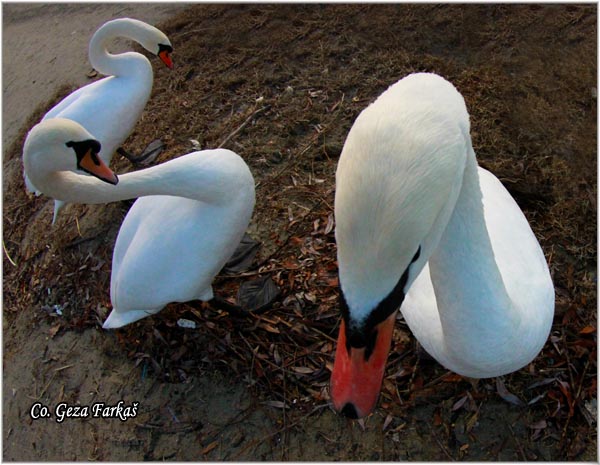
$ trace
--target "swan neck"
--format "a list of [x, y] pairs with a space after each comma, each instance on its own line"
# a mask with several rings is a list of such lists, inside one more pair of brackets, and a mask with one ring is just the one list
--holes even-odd
[[119, 54], [112, 54], [108, 52], [108, 46], [112, 40], [120, 37], [132, 40], [138, 43], [141, 43], [131, 23], [122, 20], [108, 22], [96, 31], [89, 43], [89, 60], [94, 69], [105, 75], [122, 76], [138, 75], [139, 73], [152, 75], [152, 68], [150, 63], [144, 55], [134, 52], [127, 52]]
[[164, 195], [175, 196], [217, 205], [222, 205], [234, 201], [240, 196], [254, 195], [254, 185], [252, 176], [248, 168], [238, 156], [232, 153], [225, 154], [220, 150], [216, 151], [197, 152], [188, 154], [157, 166], [119, 176], [119, 183], [115, 185], [108, 184], [94, 177], [68, 171], [51, 171], [45, 173], [41, 170], [28, 173], [31, 180], [45, 194], [59, 200], [76, 203], [100, 204], [152, 195]]
[[[485, 320], [485, 326], [498, 333], [505, 324], [512, 320], [506, 316], [514, 310], [496, 262], [484, 215], [483, 197], [479, 181], [478, 168], [473, 152], [468, 158], [464, 173], [462, 186], [453, 212], [436, 248], [429, 261], [432, 282], [434, 286], [438, 307], [445, 310], [439, 314], [443, 322], [470, 320], [474, 322]], [[464, 328], [445, 325], [445, 334], [447, 339], [460, 338], [460, 333]], [[452, 334], [454, 328], [457, 332], [456, 336]]]

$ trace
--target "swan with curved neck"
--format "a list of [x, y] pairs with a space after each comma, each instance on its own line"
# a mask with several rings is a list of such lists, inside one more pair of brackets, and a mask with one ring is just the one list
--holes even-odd
[[554, 289], [544, 254], [520, 208], [495, 176], [478, 166], [471, 143], [469, 118], [463, 98], [449, 82], [434, 74], [421, 73], [408, 76], [392, 86], [359, 115], [348, 135], [336, 172], [335, 212], [342, 318], [331, 382], [331, 393], [334, 407], [351, 418], [364, 417], [375, 407], [381, 385], [398, 307], [419, 342], [444, 367], [464, 376], [479, 378], [499, 376], [519, 369], [531, 361], [541, 350], [549, 334], [554, 314]]
[[[226, 149], [207, 150], [191, 153], [153, 167], [122, 175], [117, 178], [98, 155], [100, 144], [88, 131], [75, 122], [59, 117], [43, 121], [30, 130], [24, 146], [24, 168], [28, 176], [43, 193], [63, 201], [96, 204], [140, 197], [129, 210], [120, 228], [113, 254], [111, 282], [111, 298], [113, 309], [103, 328], [117, 328], [158, 312], [168, 303], [199, 299], [205, 301], [213, 299], [211, 282], [237, 247], [249, 223], [255, 202], [254, 181], [248, 167], [238, 155]], [[94, 176], [80, 174], [81, 169]]]
[[[43, 120], [54, 118], [65, 118], [78, 122], [97, 138], [102, 144], [101, 158], [108, 166], [114, 153], [130, 134], [141, 115], [151, 93], [153, 80], [152, 66], [144, 55], [134, 52], [128, 52], [115, 55], [108, 52], [107, 47], [112, 40], [119, 37], [130, 39], [138, 43], [151, 53], [157, 55], [167, 67], [172, 68], [173, 64], [170, 55], [172, 48], [170, 41], [160, 30], [141, 21], [128, 18], [121, 18], [107, 22], [96, 31], [89, 44], [89, 58], [92, 65], [99, 73], [107, 75], [107, 77], [80, 88], [61, 101], [44, 116]], [[25, 182], [30, 191], [39, 193], [41, 189], [25, 174]], [[64, 204], [62, 200], [56, 200], [53, 223]]]

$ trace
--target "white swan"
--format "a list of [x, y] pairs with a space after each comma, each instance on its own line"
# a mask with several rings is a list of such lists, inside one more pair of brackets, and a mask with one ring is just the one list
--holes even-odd
[[[111, 300], [114, 308], [102, 327], [117, 328], [158, 312], [168, 303], [200, 299], [206, 301], [213, 298], [211, 283], [214, 277], [233, 253], [249, 223], [255, 200], [253, 177], [244, 161], [233, 152], [223, 149], [194, 152], [153, 167], [120, 176], [120, 181], [97, 155], [100, 145], [89, 132], [77, 123], [61, 118], [52, 118], [32, 127], [24, 146], [24, 168], [33, 183], [45, 194], [67, 202], [104, 203], [138, 197], [123, 221], [114, 247], [111, 282]], [[78, 168], [95, 176], [87, 176], [77, 173]]]
[[392, 86], [359, 115], [346, 140], [336, 173], [335, 212], [342, 314], [342, 321], [331, 382], [332, 401], [336, 409], [351, 417], [363, 417], [374, 408], [379, 393], [398, 307], [422, 347], [446, 368], [465, 376], [477, 378], [498, 376], [517, 370], [531, 361], [541, 350], [549, 334], [554, 314], [554, 290], [545, 257], [522, 211], [496, 177], [478, 166], [471, 144], [469, 118], [463, 98], [451, 84], [439, 76], [423, 73], [408, 76]]
[[[170, 41], [160, 30], [141, 21], [128, 18], [122, 18], [107, 22], [96, 31], [89, 44], [89, 58], [93, 67], [100, 73], [108, 76], [76, 90], [47, 112], [43, 120], [60, 117], [70, 119], [82, 125], [102, 143], [101, 159], [108, 165], [115, 151], [125, 140], [132, 131], [148, 100], [152, 89], [153, 79], [152, 66], [146, 57], [140, 53], [130, 52], [115, 55], [108, 53], [107, 47], [111, 40], [121, 36], [136, 41], [151, 53], [156, 54], [170, 68], [174, 67], [170, 55], [172, 48]], [[25, 182], [29, 191], [39, 193], [40, 189], [25, 174]], [[64, 201], [55, 200], [53, 224], [64, 205]]]

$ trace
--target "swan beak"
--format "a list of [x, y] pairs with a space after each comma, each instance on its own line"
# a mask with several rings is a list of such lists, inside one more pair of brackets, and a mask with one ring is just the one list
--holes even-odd
[[161, 60], [169, 69], [173, 69], [174, 65], [172, 60], [167, 50], [163, 50], [158, 53], [158, 55]]
[[115, 185], [118, 183], [118, 177], [103, 161], [93, 150], [89, 149], [81, 159], [78, 164], [79, 168], [105, 182]]
[[396, 311], [385, 320], [375, 327], [377, 334], [374, 348], [367, 358], [365, 348], [354, 348], [346, 345], [346, 334], [344, 321], [341, 323], [330, 387], [333, 406], [339, 412], [350, 418], [357, 419], [370, 414], [376, 405], [381, 387], [387, 359], [390, 349], [395, 321]]

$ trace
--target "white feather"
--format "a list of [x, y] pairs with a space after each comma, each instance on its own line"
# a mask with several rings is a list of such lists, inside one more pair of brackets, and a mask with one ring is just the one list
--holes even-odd
[[[450, 83], [437, 75], [421, 73], [408, 76], [392, 86], [358, 117], [347, 138], [337, 169], [335, 207], [340, 283], [353, 321], [360, 322], [390, 293], [405, 270], [409, 270], [406, 299], [400, 309], [412, 331], [427, 351], [446, 367], [460, 374], [473, 377], [491, 377], [514, 371], [531, 361], [542, 348], [549, 333], [554, 313], [554, 290], [543, 252], [522, 212], [503, 186], [492, 174], [478, 167], [469, 134], [469, 118], [463, 98]], [[411, 265], [411, 260], [420, 246], [420, 258]]]
[[[144, 55], [132, 52], [115, 55], [109, 54], [106, 47], [111, 40], [118, 37], [128, 38], [139, 43], [152, 53], [158, 53], [158, 44], [170, 45], [168, 38], [159, 30], [141, 21], [128, 18], [120, 18], [106, 23], [97, 30], [89, 43], [89, 56], [92, 66], [107, 77], [80, 88], [69, 95], [47, 112], [43, 119], [58, 118], [66, 118], [77, 122], [87, 129], [102, 145], [100, 156], [108, 166], [114, 153], [130, 134], [141, 115], [151, 93], [153, 80], [152, 66]], [[39, 194], [39, 190], [25, 174], [25, 182], [29, 191]], [[55, 203], [54, 222], [59, 212], [64, 206], [64, 202], [57, 200]]]
[[75, 173], [76, 158], [74, 152], [66, 147], [65, 142], [94, 138], [91, 134], [78, 124], [61, 118], [54, 118], [40, 123], [29, 132], [24, 149], [24, 161], [25, 171], [33, 182], [46, 194], [63, 201], [87, 203], [104, 203], [138, 197], [123, 221], [114, 247], [111, 281], [111, 298], [113, 310], [104, 324], [104, 328], [117, 328], [158, 312], [169, 302], [181, 302], [195, 299], [208, 300], [212, 298], [212, 280], [235, 250], [248, 226], [255, 202], [254, 181], [249, 169], [239, 155], [228, 150], [220, 149], [194, 152], [153, 167], [122, 175], [117, 185], [110, 185], [92, 177]]

